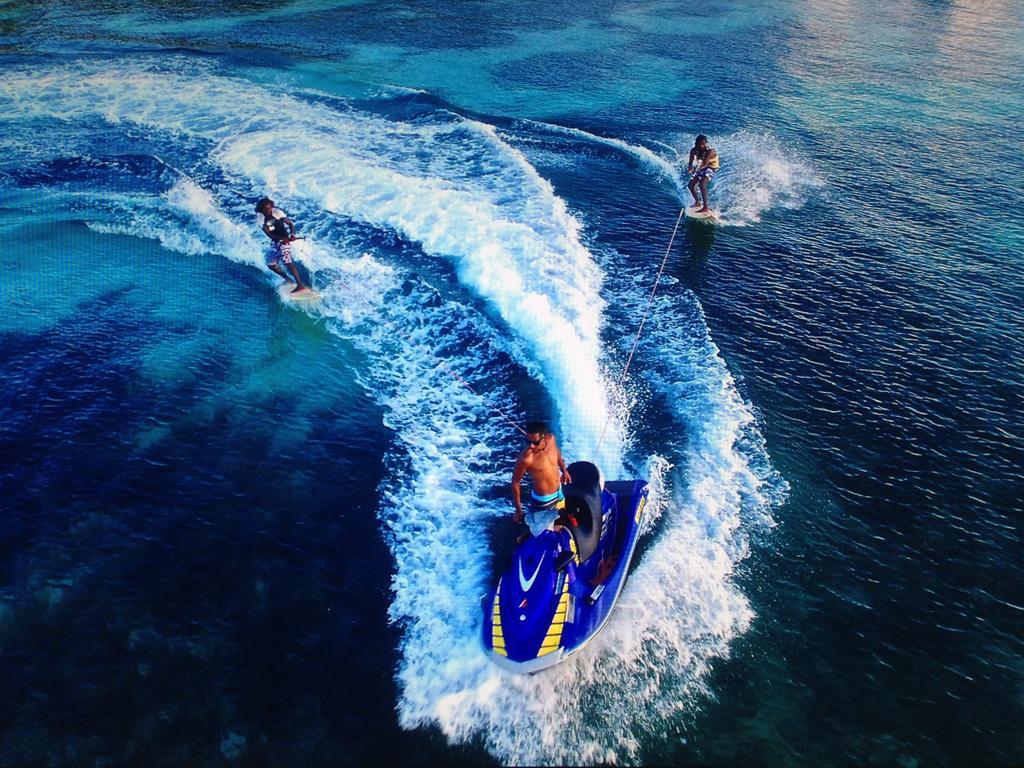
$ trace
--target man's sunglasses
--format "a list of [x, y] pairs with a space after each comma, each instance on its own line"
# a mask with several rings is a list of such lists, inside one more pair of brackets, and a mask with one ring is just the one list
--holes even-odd
[[530, 440], [528, 437], [526, 440], [527, 443], [535, 447], [540, 445], [544, 438], [542, 436], [542, 438], [535, 440]]

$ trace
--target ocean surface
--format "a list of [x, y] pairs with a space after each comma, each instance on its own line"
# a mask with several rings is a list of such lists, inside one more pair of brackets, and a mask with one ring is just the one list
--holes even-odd
[[[0, 19], [0, 766], [272, 766], [538, 764], [1004, 766], [1024, 763], [1024, 5], [1006, 0], [705, 2], [252, 2], [6, 1]], [[596, 460], [609, 478], [649, 478], [654, 508], [613, 620], [588, 649], [542, 675], [509, 676], [487, 660], [480, 641], [481, 599], [509, 558], [516, 534], [507, 486], [522, 440], [511, 424], [548, 416], [569, 460]], [[266, 193], [298, 223], [297, 256], [323, 301], [296, 306], [278, 297], [252, 206]], [[667, 251], [686, 192], [685, 160], [696, 133], [707, 133], [723, 164], [711, 187], [721, 225], [682, 221]]]

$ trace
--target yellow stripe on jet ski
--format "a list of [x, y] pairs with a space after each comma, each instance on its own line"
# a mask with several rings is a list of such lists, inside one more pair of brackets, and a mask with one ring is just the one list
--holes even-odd
[[492, 648], [495, 653], [503, 656], [507, 656], [507, 652], [505, 646], [501, 622], [500, 607], [500, 601], [499, 599], [501, 582], [500, 579], [496, 590], [492, 613]]
[[563, 588], [553, 620], [540, 647], [537, 656], [541, 657], [557, 650], [560, 645], [561, 637], [567, 611], [569, 592], [568, 593], [569, 581], [566, 577], [563, 582]]
[[635, 515], [635, 522], [639, 524], [643, 514], [643, 512], [647, 502], [647, 494], [645, 493], [642, 497], [638, 505]]

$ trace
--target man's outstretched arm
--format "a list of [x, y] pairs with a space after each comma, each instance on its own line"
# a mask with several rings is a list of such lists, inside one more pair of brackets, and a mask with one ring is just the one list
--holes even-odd
[[522, 457], [517, 462], [513, 474], [511, 487], [514, 506], [514, 512], [513, 519], [515, 523], [521, 523], [523, 519], [523, 513], [521, 499], [521, 484], [526, 472], [526, 463]]

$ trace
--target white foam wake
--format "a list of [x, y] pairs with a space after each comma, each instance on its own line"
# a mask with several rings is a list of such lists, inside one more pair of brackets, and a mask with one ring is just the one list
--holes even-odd
[[765, 213], [774, 209], [794, 209], [802, 207], [814, 192], [825, 186], [825, 182], [797, 147], [788, 147], [772, 134], [742, 131], [722, 137], [712, 137], [711, 142], [718, 150], [722, 159], [722, 168], [714, 179], [711, 195], [713, 203], [717, 196], [723, 224], [738, 226], [748, 226], [760, 222]]
[[[559, 199], [517, 152], [499, 140], [490, 128], [467, 121], [412, 126], [331, 108], [203, 72], [180, 73], [149, 65], [92, 66], [81, 64], [40, 71], [14, 70], [0, 78], [0, 103], [16, 116], [74, 120], [97, 114], [111, 123], [141, 125], [161, 133], [201, 138], [214, 146], [212, 158], [228, 172], [279, 197], [397, 232], [432, 253], [452, 260], [463, 284], [492, 303], [511, 330], [527, 343], [560, 409], [560, 425], [569, 447], [617, 471], [623, 434], [614, 424], [610, 437], [599, 438], [611, 415], [600, 372], [600, 274], [577, 236], [578, 226]], [[203, 87], [197, 91], [194, 80], [201, 76]], [[518, 190], [509, 201], [508, 189]]]
[[[384, 409], [396, 441], [389, 451], [380, 511], [395, 561], [391, 618], [403, 628], [397, 712], [404, 727], [437, 726], [452, 741], [482, 739], [496, 756], [509, 763], [581, 763], [635, 759], [701, 687], [706, 669], [750, 621], [750, 607], [731, 581], [732, 568], [745, 551], [743, 513], [766, 505], [764, 483], [739, 447], [752, 420], [697, 313], [688, 327], [662, 315], [645, 341], [654, 390], [666, 402], [663, 418], [686, 438], [650, 465], [657, 525], [613, 620], [590, 649], [541, 676], [508, 676], [489, 663], [481, 649], [479, 598], [484, 592], [491, 544], [482, 533], [487, 519], [509, 513], [505, 502], [481, 502], [482, 489], [507, 482], [508, 429], [487, 415], [495, 407], [523, 415], [502, 380], [519, 369], [498, 361], [508, 329], [522, 339], [527, 359], [559, 406], [565, 445], [574, 457], [593, 455], [609, 416], [613, 431], [597, 457], [611, 477], [621, 461], [624, 426], [608, 405], [610, 388], [601, 375], [602, 276], [579, 239], [578, 224], [528, 162], [485, 125], [443, 116], [411, 126], [274, 93], [204, 71], [119, 63], [8, 71], [0, 76], [0, 107], [15, 118], [86, 120], [101, 116], [111, 124], [142, 128], [177, 148], [200, 146], [216, 172], [209, 187], [184, 177], [165, 194], [166, 212], [182, 218], [184, 236], [161, 241], [185, 253], [203, 249], [257, 265], [262, 244], [248, 200], [234, 200], [224, 186], [274, 195], [310, 235], [302, 253], [324, 297], [319, 310], [336, 332], [362, 351], [368, 364], [360, 379]], [[344, 246], [352, 222], [401, 235], [452, 267], [471, 294], [484, 298], [501, 321], [496, 326], [464, 300], [442, 297], [413, 274]], [[159, 236], [161, 211], [154, 210], [119, 223], [146, 236]], [[483, 404], [449, 373], [453, 369], [482, 384]]]
[[601, 144], [612, 147], [637, 160], [648, 169], [667, 178], [673, 185], [681, 197], [686, 191], [686, 182], [680, 169], [678, 154], [671, 160], [663, 157], [642, 144], [635, 144], [613, 137], [603, 136], [572, 127], [520, 118], [517, 122], [539, 128], [549, 132], [561, 134], [579, 139], [589, 144]]

